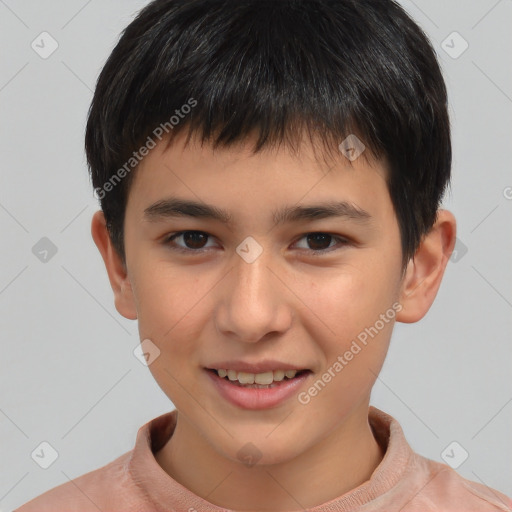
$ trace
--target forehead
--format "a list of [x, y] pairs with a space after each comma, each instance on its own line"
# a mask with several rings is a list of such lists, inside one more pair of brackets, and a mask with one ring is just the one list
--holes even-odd
[[266, 147], [255, 153], [253, 149], [255, 140], [248, 140], [225, 147], [214, 148], [208, 141], [202, 144], [197, 137], [192, 136], [188, 142], [185, 134], [180, 133], [170, 144], [164, 139], [144, 157], [137, 169], [130, 190], [128, 203], [140, 210], [147, 210], [148, 206], [170, 197], [175, 199], [186, 198], [205, 203], [214, 202], [224, 206], [217, 216], [218, 220], [229, 215], [230, 206], [234, 209], [238, 206], [246, 211], [252, 204], [253, 210], [259, 205], [269, 211], [269, 205], [273, 204], [272, 219], [284, 219], [293, 212], [289, 209], [279, 209], [278, 204], [304, 203], [314, 199], [328, 201], [335, 209], [334, 200], [338, 199], [354, 206], [353, 210], [344, 213], [352, 214], [358, 210], [365, 211], [357, 203], [369, 203], [390, 202], [386, 182], [387, 170], [385, 162], [376, 160], [368, 149], [364, 149], [357, 158], [348, 158], [355, 153], [345, 152], [348, 144], [341, 144], [341, 149], [326, 152], [321, 144], [305, 138], [296, 149], [283, 145], [279, 147]]

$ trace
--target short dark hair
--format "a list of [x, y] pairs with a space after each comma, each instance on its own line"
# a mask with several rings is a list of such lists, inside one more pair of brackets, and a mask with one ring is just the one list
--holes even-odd
[[399, 224], [404, 266], [414, 254], [422, 238], [433, 226], [445, 190], [449, 183], [452, 157], [446, 87], [434, 49], [423, 31], [394, 0], [155, 0], [148, 4], [125, 29], [99, 75], [87, 121], [85, 147], [93, 185], [99, 196], [114, 247], [125, 262], [123, 228], [129, 187], [134, 175], [125, 163], [136, 169], [135, 151], [164, 127], [169, 140], [185, 129], [218, 147], [227, 147], [257, 134], [254, 152], [281, 143], [293, 147], [305, 132], [319, 137], [328, 148], [336, 147], [350, 134], [356, 134], [376, 157], [385, 159], [389, 167], [387, 185]]

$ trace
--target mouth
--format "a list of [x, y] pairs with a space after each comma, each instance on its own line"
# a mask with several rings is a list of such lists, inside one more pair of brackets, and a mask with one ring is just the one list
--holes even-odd
[[226, 400], [238, 408], [254, 410], [270, 409], [278, 406], [299, 392], [313, 372], [309, 369], [299, 370], [276, 370], [255, 374], [223, 369], [204, 368], [205, 372], [209, 377], [214, 389]]

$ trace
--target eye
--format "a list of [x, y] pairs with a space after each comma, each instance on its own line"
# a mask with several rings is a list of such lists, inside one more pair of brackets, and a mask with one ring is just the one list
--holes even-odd
[[[351, 243], [346, 238], [322, 232], [314, 232], [303, 235], [294, 245], [300, 249], [306, 251], [311, 255], [318, 256], [341, 248]], [[169, 235], [162, 242], [173, 250], [188, 253], [199, 253], [204, 252], [213, 247], [212, 245], [208, 246], [207, 243], [211, 237], [208, 233], [200, 231], [190, 230], [173, 233]], [[306, 246], [300, 247], [299, 241], [306, 240]], [[175, 242], [181, 239], [182, 243]], [[337, 247], [335, 242], [338, 242]]]
[[[163, 242], [165, 245], [169, 245], [174, 250], [185, 252], [201, 252], [210, 248], [212, 246], [206, 246], [206, 243], [210, 235], [201, 231], [191, 231], [182, 231], [174, 233], [166, 237]], [[182, 238], [184, 245], [178, 244], [174, 241]]]
[[[314, 255], [321, 255], [324, 253], [331, 252], [350, 244], [350, 241], [343, 237], [321, 232], [316, 232], [312, 233], [308, 233], [301, 237], [299, 241], [305, 239], [308, 246], [298, 248], [308, 250]], [[340, 247], [336, 248], [336, 244], [331, 245], [331, 242], [334, 242], [337, 241]]]

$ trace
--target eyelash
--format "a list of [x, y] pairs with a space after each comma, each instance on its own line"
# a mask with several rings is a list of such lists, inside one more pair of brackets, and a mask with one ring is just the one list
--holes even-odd
[[[204, 231], [194, 230], [184, 230], [186, 231], [181, 231], [170, 234], [163, 239], [163, 244], [167, 246], [172, 250], [188, 254], [192, 253], [196, 253], [200, 254], [208, 251], [211, 248], [196, 249], [186, 248], [174, 245], [173, 243], [175, 239], [186, 233], [200, 233], [210, 238], [213, 237]], [[302, 235], [297, 241], [297, 242], [310, 235], [326, 235], [339, 242], [340, 247], [331, 247], [324, 249], [314, 250], [316, 249], [302, 249], [303, 251], [307, 251], [313, 256], [320, 256], [342, 248], [342, 247], [352, 244], [347, 238], [324, 232], [309, 232]]]

